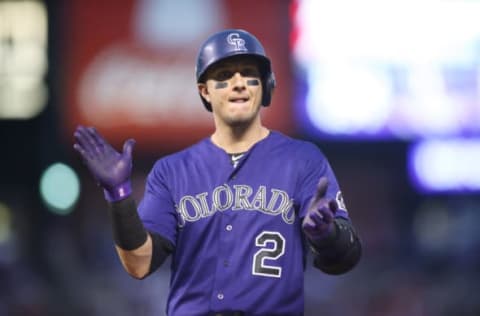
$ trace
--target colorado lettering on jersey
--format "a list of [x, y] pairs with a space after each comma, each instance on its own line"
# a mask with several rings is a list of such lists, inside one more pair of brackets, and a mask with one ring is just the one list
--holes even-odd
[[245, 210], [250, 211], [258, 211], [268, 215], [275, 216], [281, 215], [284, 222], [291, 225], [295, 219], [295, 214], [293, 206], [293, 201], [285, 191], [274, 188], [270, 189], [271, 196], [267, 197], [267, 190], [266, 186], [259, 186], [255, 193], [251, 186], [243, 184], [230, 186], [227, 183], [214, 188], [209, 198], [209, 192], [203, 192], [196, 195], [186, 195], [181, 198], [177, 206], [177, 211], [180, 216], [179, 226], [183, 227], [186, 222], [194, 222], [213, 215], [218, 211], [232, 210], [233, 211]]

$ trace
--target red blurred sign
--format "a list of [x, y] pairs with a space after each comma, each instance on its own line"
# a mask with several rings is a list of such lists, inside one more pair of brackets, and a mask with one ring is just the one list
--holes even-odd
[[225, 28], [243, 28], [257, 36], [263, 44], [272, 62], [277, 81], [277, 85], [271, 106], [263, 109], [263, 121], [267, 127], [287, 133], [291, 132], [291, 89], [292, 82], [289, 65], [289, 1], [217, 0], [195, 1], [135, 1], [131, 0], [85, 1], [68, 1], [65, 12], [66, 30], [64, 55], [65, 87], [65, 106], [62, 112], [69, 142], [76, 125], [93, 125], [112, 143], [119, 145], [126, 139], [132, 137], [137, 140], [136, 150], [144, 151], [161, 150], [177, 150], [209, 135], [213, 130], [213, 120], [210, 113], [204, 109], [197, 91], [194, 72], [197, 52], [202, 42], [212, 33]]

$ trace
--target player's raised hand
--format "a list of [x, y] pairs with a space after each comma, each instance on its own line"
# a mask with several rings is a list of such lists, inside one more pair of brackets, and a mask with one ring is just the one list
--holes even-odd
[[105, 196], [108, 201], [117, 201], [122, 199], [131, 194], [130, 178], [132, 167], [132, 151], [136, 140], [130, 139], [124, 143], [122, 154], [118, 152], [92, 127], [79, 126], [74, 133], [75, 140], [74, 149], [79, 152], [82, 157], [84, 162], [100, 186], [105, 189]]
[[334, 229], [334, 215], [338, 208], [338, 205], [335, 199], [329, 199], [325, 197], [328, 185], [328, 181], [326, 177], [322, 177], [319, 181], [316, 192], [311, 202], [310, 206], [304, 219], [302, 225], [305, 234], [312, 242], [320, 241], [331, 234]]

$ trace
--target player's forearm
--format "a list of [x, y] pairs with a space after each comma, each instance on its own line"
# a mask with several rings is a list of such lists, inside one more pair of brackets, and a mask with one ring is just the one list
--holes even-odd
[[361, 257], [362, 249], [360, 240], [355, 230], [349, 221], [339, 218], [335, 219], [335, 233], [329, 238], [320, 243], [311, 243], [312, 249], [314, 253], [314, 266], [328, 274], [341, 274], [349, 271], [357, 265]]
[[136, 204], [132, 197], [127, 198], [116, 202], [109, 203], [110, 214], [112, 221], [112, 230], [117, 252], [124, 267], [127, 272], [134, 277], [140, 279], [146, 277], [157, 269], [165, 260], [173, 250], [173, 246], [170, 241], [155, 233], [148, 232], [141, 221], [137, 211]]
[[151, 238], [145, 229], [139, 217], [134, 199], [131, 196], [119, 201], [109, 203], [109, 210], [112, 223], [112, 230], [117, 252], [126, 271], [135, 278], [143, 278], [148, 272], [152, 254], [152, 242]]
[[129, 274], [138, 279], [141, 279], [146, 277], [152, 273], [163, 264], [166, 259], [172, 252], [174, 247], [168, 240], [157, 234], [149, 232], [145, 243], [137, 249], [131, 250], [127, 250], [120, 248], [117, 244], [116, 250], [125, 269]]
[[116, 250], [123, 266], [126, 271], [134, 278], [141, 279], [145, 277], [149, 274], [150, 270], [150, 265], [152, 261], [152, 239], [149, 234], [145, 243], [136, 249], [132, 250], [127, 250], [123, 249], [116, 245]]
[[143, 225], [139, 217], [134, 199], [130, 196], [119, 201], [109, 203], [109, 212], [111, 219], [113, 237], [116, 245], [122, 249], [127, 250], [134, 250], [145, 244], [147, 240], [148, 234]]

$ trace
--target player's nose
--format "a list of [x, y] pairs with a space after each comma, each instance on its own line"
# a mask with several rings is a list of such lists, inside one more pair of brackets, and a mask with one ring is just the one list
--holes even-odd
[[234, 89], [241, 89], [245, 88], [246, 84], [246, 83], [245, 79], [240, 72], [235, 72], [231, 79], [233, 83], [232, 84]]

